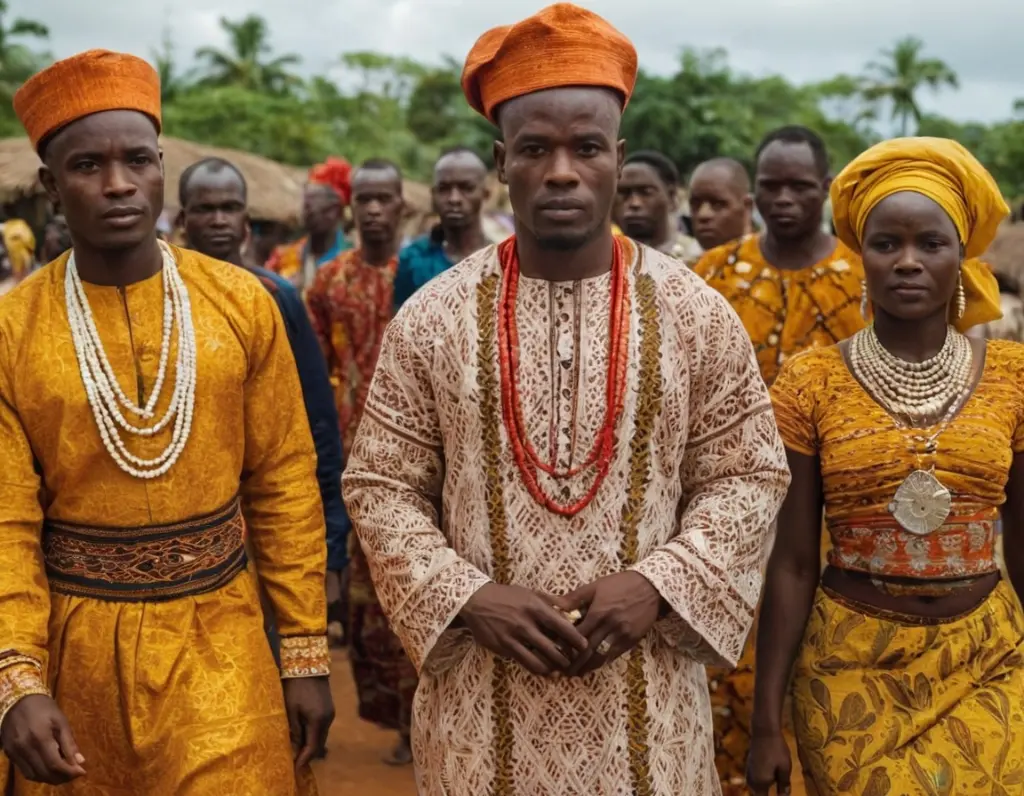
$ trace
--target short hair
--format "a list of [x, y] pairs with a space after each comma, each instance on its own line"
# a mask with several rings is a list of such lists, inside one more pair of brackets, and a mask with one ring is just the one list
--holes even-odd
[[450, 156], [461, 155], [468, 155], [479, 161], [486, 171], [488, 167], [487, 163], [476, 150], [466, 145], [455, 145], [444, 149], [439, 155], [435, 162], [435, 165], [445, 158]]
[[823, 177], [828, 176], [830, 168], [828, 153], [824, 142], [818, 134], [806, 127], [795, 125], [781, 127], [768, 133], [762, 140], [755, 151], [755, 169], [765, 149], [773, 143], [777, 142], [787, 144], [805, 144], [810, 148], [814, 159], [815, 165]]
[[747, 169], [739, 160], [729, 157], [715, 157], [698, 164], [689, 177], [691, 182], [701, 168], [714, 168], [719, 167], [724, 169], [730, 174], [736, 185], [743, 193], [750, 193], [750, 178]]
[[638, 164], [647, 165], [655, 170], [659, 177], [666, 186], [677, 187], [680, 183], [680, 174], [675, 164], [666, 155], [654, 150], [640, 150], [627, 156], [623, 165]]
[[373, 170], [382, 171], [389, 170], [395, 172], [400, 183], [403, 178], [402, 170], [398, 164], [388, 159], [387, 158], [369, 158], [361, 162], [356, 171], [363, 170]]
[[183, 171], [179, 179], [179, 205], [182, 209], [186, 206], [189, 182], [196, 172], [204, 168], [216, 173], [226, 169], [234, 172], [238, 177], [242, 185], [243, 193], [243, 198], [247, 200], [247, 182], [244, 175], [236, 165], [223, 158], [213, 156], [203, 158], [192, 164]]

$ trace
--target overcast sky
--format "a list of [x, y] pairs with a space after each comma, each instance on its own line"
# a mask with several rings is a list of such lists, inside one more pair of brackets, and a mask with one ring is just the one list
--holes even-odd
[[[956, 118], [990, 121], [1011, 116], [1013, 99], [1024, 98], [1024, 73], [1018, 52], [1024, 28], [1024, 3], [1007, 0], [811, 0], [711, 0], [703, 3], [672, 0], [580, 0], [580, 4], [602, 14], [635, 41], [642, 66], [654, 72], [671, 72], [682, 46], [727, 47], [734, 68], [756, 74], [776, 72], [798, 81], [821, 80], [842, 71], [856, 73], [879, 51], [909, 32], [925, 40], [928, 54], [945, 60], [960, 74], [961, 91], [922, 96], [926, 107]], [[170, 27], [180, 60], [188, 62], [197, 46], [224, 46], [218, 17], [240, 18], [253, 11], [269, 19], [274, 48], [280, 53], [293, 52], [303, 56], [305, 71], [325, 71], [346, 50], [376, 50], [435, 62], [443, 52], [461, 59], [481, 32], [491, 26], [513, 22], [541, 8], [547, 0], [197, 0], [99, 0], [9, 0], [10, 15], [38, 19], [51, 27], [51, 49], [57, 58], [98, 46], [149, 56], [160, 41], [163, 25]]]

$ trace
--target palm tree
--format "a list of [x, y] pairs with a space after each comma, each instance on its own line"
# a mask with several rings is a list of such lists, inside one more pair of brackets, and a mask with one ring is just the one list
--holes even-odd
[[941, 59], [922, 57], [924, 41], [912, 36], [907, 36], [897, 42], [893, 48], [882, 52], [884, 60], [869, 62], [864, 79], [863, 96], [869, 102], [888, 102], [892, 109], [892, 119], [899, 122], [900, 135], [908, 135], [911, 118], [918, 124], [923, 116], [917, 101], [917, 95], [922, 87], [927, 87], [935, 91], [947, 86], [955, 89], [959, 88], [958, 75]]
[[220, 26], [228, 35], [230, 48], [227, 52], [208, 47], [199, 48], [196, 52], [196, 59], [205, 64], [207, 74], [203, 80], [206, 85], [242, 87], [248, 90], [282, 94], [301, 84], [301, 79], [290, 72], [289, 68], [299, 64], [301, 60], [297, 55], [289, 54], [266, 60], [273, 53], [269, 43], [269, 32], [266, 20], [259, 15], [251, 14], [239, 22], [234, 22], [224, 17], [220, 18]]
[[162, 32], [160, 48], [152, 50], [151, 59], [159, 75], [161, 87], [161, 102], [166, 105], [177, 98], [188, 89], [193, 77], [192, 73], [181, 73], [178, 68], [178, 63], [176, 57], [174, 40], [169, 26], [165, 24]]
[[48, 55], [35, 52], [25, 45], [13, 40], [20, 37], [34, 37], [40, 39], [48, 39], [50, 30], [43, 23], [23, 18], [15, 18], [11, 24], [7, 26], [5, 18], [9, 10], [7, 0], [0, 0], [0, 97], [8, 101], [23, 82], [42, 67], [50, 59]]

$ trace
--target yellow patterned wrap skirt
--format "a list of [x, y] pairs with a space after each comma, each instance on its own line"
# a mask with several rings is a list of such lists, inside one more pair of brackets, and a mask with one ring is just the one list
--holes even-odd
[[0, 758], [0, 795], [19, 796], [314, 796], [317, 787], [309, 769], [296, 778], [280, 678], [267, 640], [257, 587], [249, 569], [215, 591], [158, 603], [110, 601], [52, 593], [48, 683], [56, 701], [67, 716], [85, 761], [86, 776], [59, 788], [27, 782]]
[[877, 611], [819, 589], [793, 676], [793, 716], [799, 752], [810, 791], [821, 796], [850, 793], [865, 796], [1014, 796], [1024, 795], [1024, 615], [1011, 586], [1003, 580], [978, 608], [960, 617], [939, 622]]

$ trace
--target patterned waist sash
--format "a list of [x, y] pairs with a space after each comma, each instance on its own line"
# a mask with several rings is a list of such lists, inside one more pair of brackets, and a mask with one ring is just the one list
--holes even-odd
[[851, 518], [827, 523], [833, 546], [828, 555], [828, 563], [836, 568], [869, 574], [873, 576], [944, 581], [967, 580], [998, 571], [995, 544], [995, 529], [999, 514], [995, 508], [964, 505], [956, 508], [941, 527], [926, 535], [918, 535], [906, 531], [889, 515]]
[[117, 602], [159, 602], [211, 592], [231, 581], [247, 564], [244, 542], [244, 524], [237, 496], [229, 504], [210, 514], [173, 524], [135, 528], [93, 527], [47, 521], [44, 525], [43, 551], [51, 590], [58, 593]]

